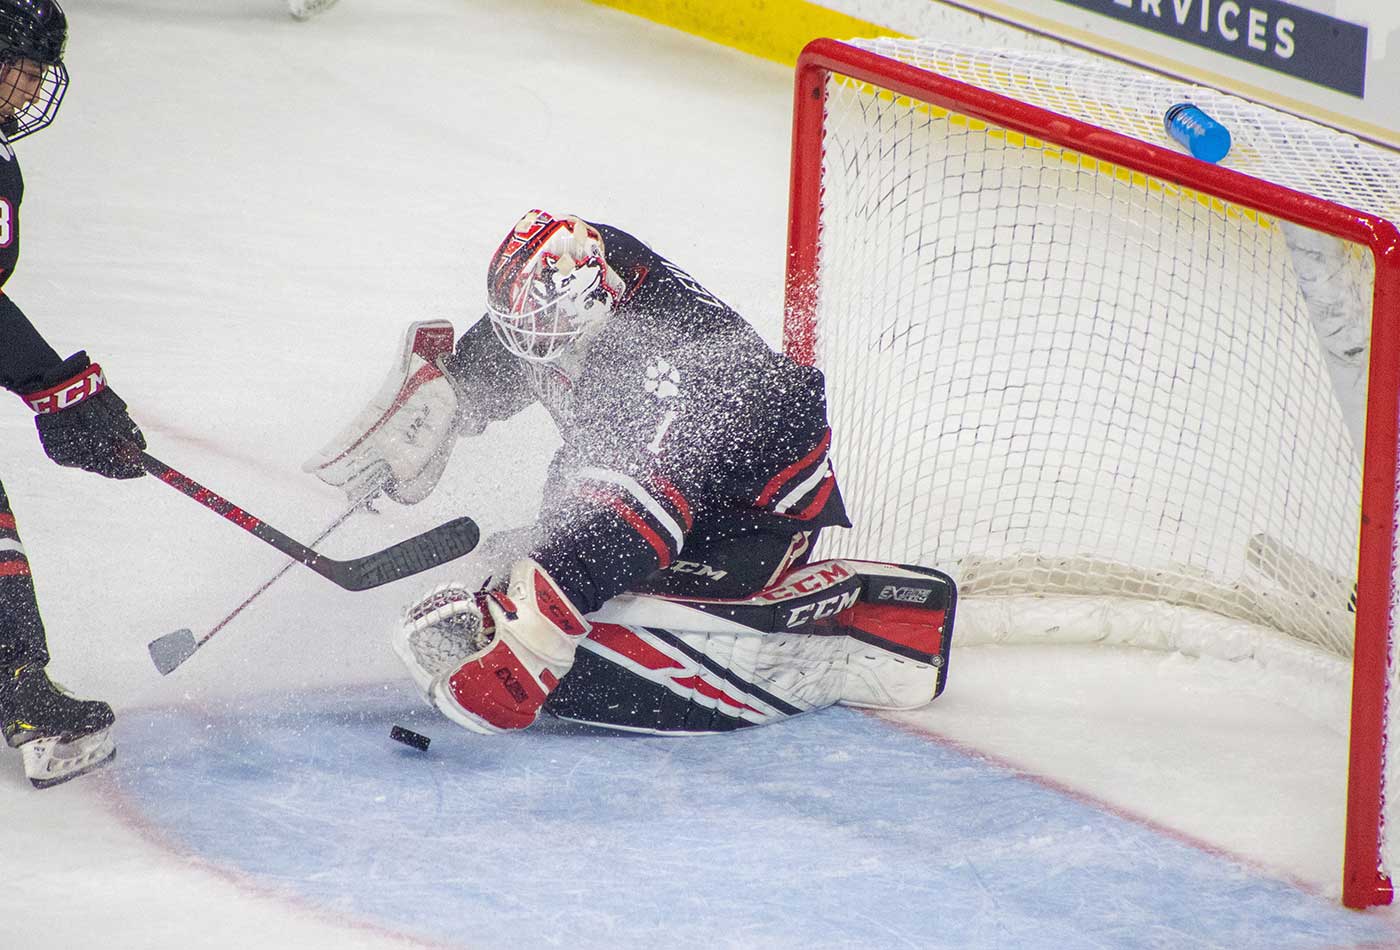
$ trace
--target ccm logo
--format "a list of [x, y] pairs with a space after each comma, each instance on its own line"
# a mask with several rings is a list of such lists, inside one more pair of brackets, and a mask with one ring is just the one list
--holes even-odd
[[756, 597], [769, 601], [780, 601], [806, 594], [816, 593], [850, 577], [851, 573], [839, 564], [830, 564], [800, 576], [780, 586], [759, 592]]
[[726, 577], [728, 573], [726, 570], [718, 570], [704, 563], [679, 560], [670, 565], [669, 570], [680, 573], [696, 575], [716, 580]]
[[851, 607], [859, 600], [860, 590], [856, 590], [846, 593], [840, 594], [797, 607], [791, 611], [785, 625], [789, 628], [807, 624], [820, 619], [833, 616]]
[[917, 603], [922, 604], [927, 602], [932, 592], [930, 588], [906, 587], [901, 587], [894, 585], [886, 585], [879, 592], [877, 599], [882, 601], [891, 600], [906, 603]]
[[99, 364], [93, 363], [76, 376], [47, 390], [22, 396], [24, 400], [36, 414], [54, 413], [74, 405], [102, 390], [107, 384]]

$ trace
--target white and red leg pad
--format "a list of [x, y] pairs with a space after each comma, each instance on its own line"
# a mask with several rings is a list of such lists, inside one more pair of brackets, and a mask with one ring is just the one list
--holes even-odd
[[[568, 690], [568, 700], [550, 707], [561, 717], [636, 731], [682, 734], [719, 731], [771, 722], [835, 703], [889, 709], [913, 708], [929, 702], [942, 691], [946, 677], [956, 593], [951, 577], [931, 569], [849, 560], [821, 561], [789, 572], [778, 583], [748, 598], [732, 600], [679, 599], [642, 595], [616, 597], [589, 617], [595, 626], [582, 648], [603, 661], [608, 681]], [[635, 688], [639, 701], [631, 704], [620, 681], [629, 677], [647, 682]]]
[[459, 667], [434, 677], [428, 696], [445, 716], [470, 730], [490, 734], [527, 727], [535, 721], [547, 697], [572, 665], [578, 642], [589, 632], [589, 625], [538, 563], [526, 558], [514, 563], [506, 591], [484, 599], [495, 633], [492, 643], [466, 659]]
[[940, 695], [946, 683], [956, 601], [956, 587], [950, 576], [930, 568], [869, 562], [845, 562], [854, 565], [863, 580], [860, 601], [830, 621], [820, 621], [844, 632], [853, 645], [846, 662], [847, 677], [840, 702], [844, 705], [891, 710], [918, 708]]
[[841, 638], [738, 631], [696, 631], [597, 623], [581, 646], [582, 656], [574, 672], [549, 708], [559, 718], [629, 731], [678, 735], [708, 734], [775, 722], [806, 711], [827, 706], [839, 701], [846, 647]]

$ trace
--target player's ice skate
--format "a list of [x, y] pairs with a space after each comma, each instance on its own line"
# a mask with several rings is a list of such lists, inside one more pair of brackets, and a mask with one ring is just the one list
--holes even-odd
[[9, 746], [21, 750], [26, 776], [36, 788], [47, 788], [80, 776], [111, 761], [115, 755], [115, 744], [110, 732], [114, 717], [110, 706], [100, 701], [78, 700], [53, 683], [42, 668], [24, 667], [14, 672], [0, 688], [0, 708], [3, 712], [3, 731]]
[[289, 13], [298, 20], [306, 20], [329, 9], [336, 4], [339, 0], [288, 0]]

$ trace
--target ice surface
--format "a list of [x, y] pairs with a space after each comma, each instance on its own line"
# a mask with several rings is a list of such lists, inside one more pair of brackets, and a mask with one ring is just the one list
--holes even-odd
[[[1335, 908], [1344, 723], [1316, 724], [1252, 682], [1253, 704], [1235, 704], [1156, 654], [1117, 654], [1090, 676], [1084, 661], [992, 649], [954, 653], [949, 690], [932, 708], [898, 722], [838, 710], [742, 736], [690, 741], [606, 737], [556, 728], [488, 741], [455, 730], [411, 697], [386, 638], [400, 608], [433, 582], [481, 573], [473, 560], [373, 592], [349, 595], [306, 571], [291, 572], [168, 679], [151, 668], [145, 643], [178, 627], [204, 632], [281, 566], [276, 553], [152, 480], [120, 484], [52, 466], [41, 456], [28, 411], [15, 399], [0, 408], [5, 480], [34, 567], [60, 681], [117, 705], [119, 758], [109, 771], [42, 793], [30, 791], [12, 754], [0, 766], [0, 798], [9, 821], [0, 863], [20, 908], [0, 918], [0, 947], [175, 948], [465, 946], [1372, 947], [1400, 945], [1391, 911], [1351, 914]], [[301, 540], [316, 536], [343, 504], [298, 467], [377, 387], [410, 320], [449, 317], [462, 329], [480, 310], [483, 261], [522, 211], [539, 205], [617, 224], [652, 242], [776, 339], [784, 252], [790, 73], [592, 4], [528, 0], [348, 0], [311, 23], [294, 23], [278, 0], [72, 0], [69, 95], [55, 126], [19, 145], [27, 180], [23, 261], [6, 289], [64, 353], [85, 346], [106, 368], [161, 458]], [[495, 531], [528, 519], [554, 437], [542, 410], [461, 447], [440, 492], [421, 506], [356, 517], [325, 545], [332, 557], [364, 553], [463, 512]], [[434, 738], [426, 755], [388, 740], [394, 722]], [[1259, 826], [1240, 819], [1266, 803], [1275, 816]], [[1276, 755], [1239, 755], [1263, 734]]]
[[[830, 948], [865, 946], [992, 948], [1251, 946], [1262, 931], [1275, 949], [1374, 940], [1392, 934], [1381, 922], [1300, 893], [1292, 886], [925, 736], [846, 709], [735, 735], [690, 739], [626, 736], [550, 722], [504, 742], [481, 741], [424, 712], [408, 686], [271, 697], [221, 711], [146, 709], [128, 717], [127, 744], [139, 757], [103, 784], [122, 819], [160, 829], [177, 850], [241, 871], [274, 893], [412, 935], [476, 946], [655, 947], [662, 932], [674, 946]], [[434, 734], [430, 752], [420, 754], [387, 739], [391, 722]]]

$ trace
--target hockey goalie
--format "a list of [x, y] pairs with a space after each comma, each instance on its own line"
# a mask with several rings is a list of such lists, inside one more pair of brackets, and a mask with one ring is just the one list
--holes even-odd
[[699, 735], [766, 723], [836, 704], [903, 710], [929, 703], [944, 686], [955, 605], [952, 579], [934, 569], [850, 560], [810, 561], [820, 531], [850, 525], [830, 459], [823, 375], [772, 350], [742, 318], [675, 265], [621, 229], [535, 210], [517, 222], [488, 262], [486, 315], [457, 339], [447, 321], [414, 324], [395, 373], [357, 419], [305, 467], [355, 500], [378, 488], [403, 504], [419, 502], [437, 485], [456, 442], [539, 401], [556, 421], [563, 443], [550, 464], [539, 517], [483, 587], [441, 584], [410, 607], [393, 637], [394, 648], [429, 701], [453, 722], [485, 734], [529, 727], [543, 710], [563, 719], [640, 732]]

